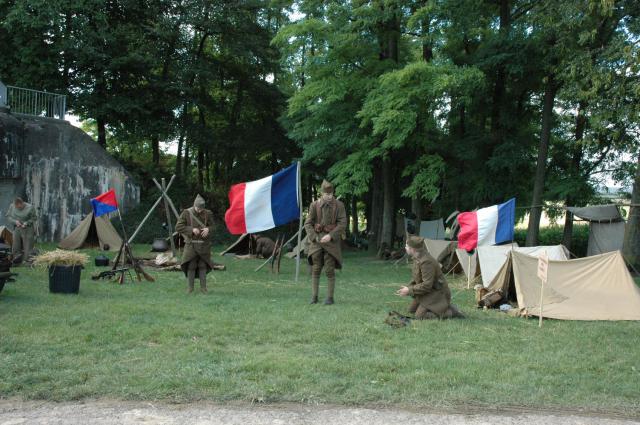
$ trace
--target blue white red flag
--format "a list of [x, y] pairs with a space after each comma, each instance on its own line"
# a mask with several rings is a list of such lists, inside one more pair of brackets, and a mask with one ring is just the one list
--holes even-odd
[[515, 198], [513, 198], [502, 204], [480, 209], [476, 211], [460, 213], [457, 218], [460, 228], [458, 235], [458, 248], [470, 251], [474, 249], [478, 246], [494, 245], [513, 240], [514, 236], [515, 212]]
[[92, 204], [95, 217], [99, 217], [99, 216], [118, 210], [118, 205], [115, 192], [112, 188], [108, 191], [100, 195], [95, 198], [91, 199], [91, 204]]
[[267, 230], [290, 222], [299, 218], [300, 213], [298, 195], [298, 188], [299, 180], [297, 164], [293, 164], [273, 175], [254, 181], [232, 185], [229, 192], [230, 207], [225, 214], [225, 221], [228, 229], [231, 234], [253, 233]]

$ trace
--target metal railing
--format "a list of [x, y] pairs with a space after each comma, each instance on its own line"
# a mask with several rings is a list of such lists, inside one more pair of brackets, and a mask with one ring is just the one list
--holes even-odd
[[22, 88], [11, 86], [6, 86], [7, 90], [7, 94], [6, 105], [10, 108], [11, 112], [41, 117], [46, 117], [64, 120], [66, 113], [66, 96], [59, 94]]

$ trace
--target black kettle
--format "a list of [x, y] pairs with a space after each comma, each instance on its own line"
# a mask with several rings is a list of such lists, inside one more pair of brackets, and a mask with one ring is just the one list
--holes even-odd
[[102, 267], [108, 266], [110, 261], [109, 258], [102, 254], [100, 254], [96, 256], [94, 260], [95, 264], [95, 266]]

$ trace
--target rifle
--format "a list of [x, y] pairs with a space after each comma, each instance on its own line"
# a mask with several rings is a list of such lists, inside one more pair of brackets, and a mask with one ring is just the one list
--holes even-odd
[[123, 280], [125, 272], [128, 272], [129, 268], [128, 267], [124, 267], [122, 268], [121, 268], [110, 270], [100, 272], [97, 274], [92, 275], [92, 280], [107, 279], [111, 279], [115, 278], [117, 274], [120, 274], [119, 279], [119, 280]]

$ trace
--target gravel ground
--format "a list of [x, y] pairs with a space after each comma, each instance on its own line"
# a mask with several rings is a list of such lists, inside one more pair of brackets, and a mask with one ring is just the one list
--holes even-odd
[[347, 424], [380, 425], [395, 424], [410, 425], [419, 424], [442, 425], [458, 424], [467, 425], [621, 425], [640, 424], [640, 420], [593, 415], [584, 415], [571, 412], [536, 412], [511, 410], [498, 413], [494, 411], [484, 413], [478, 410], [469, 414], [411, 411], [394, 408], [385, 409], [332, 406], [278, 405], [224, 405], [204, 402], [185, 404], [173, 404], [149, 402], [91, 401], [68, 403], [60, 403], [12, 400], [0, 400], [0, 424], [89, 424], [93, 425], [114, 424], [173, 424], [288, 425], [292, 424], [311, 425], [342, 425]]

